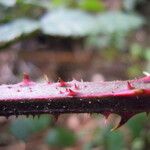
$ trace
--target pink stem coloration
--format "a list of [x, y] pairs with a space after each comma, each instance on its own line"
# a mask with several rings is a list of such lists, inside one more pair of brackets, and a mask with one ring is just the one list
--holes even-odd
[[116, 128], [120, 127], [122, 125], [135, 114], [143, 112], [150, 113], [150, 75], [143, 78], [133, 80], [123, 81], [101, 82], [81, 82], [74, 80], [70, 82], [65, 82], [61, 80], [56, 83], [52, 83], [48, 81], [44, 83], [38, 83], [32, 82], [27, 74], [25, 74], [22, 82], [12, 85], [0, 85], [0, 115], [8, 117], [12, 115], [29, 115], [29, 114], [33, 115], [47, 113], [52, 114], [56, 116], [63, 113], [99, 113], [103, 114], [107, 118], [112, 113], [120, 114], [121, 118], [120, 122]]

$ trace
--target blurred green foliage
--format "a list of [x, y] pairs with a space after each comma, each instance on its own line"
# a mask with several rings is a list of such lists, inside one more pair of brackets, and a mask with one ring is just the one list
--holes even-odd
[[132, 133], [133, 138], [139, 137], [144, 126], [144, 123], [145, 125], [148, 119], [147, 120], [145, 116], [147, 115], [144, 113], [140, 113], [142, 114], [139, 114], [133, 117], [131, 121], [130, 119], [127, 124], [130, 129]]
[[[15, 24], [19, 18], [35, 19], [39, 25], [38, 28], [42, 33], [52, 36], [59, 36], [64, 37], [68, 36], [72, 37], [76, 37], [76, 38], [81, 36], [88, 37], [87, 40], [88, 45], [93, 46], [93, 45], [99, 48], [109, 46], [107, 45], [113, 46], [118, 49], [122, 49], [123, 45], [125, 45], [125, 39], [129, 32], [133, 31], [137, 29], [143, 25], [145, 21], [142, 17], [134, 13], [124, 12], [122, 10], [118, 11], [107, 12], [103, 1], [99, 0], [80, 0], [76, 1], [68, 0], [45, 0], [41, 2], [40, 0], [37, 1], [33, 0], [21, 0], [5, 1], [1, 0], [0, 3], [0, 18], [0, 22], [3, 23], [7, 22], [7, 25], [0, 25], [0, 33], [2, 32], [4, 36], [2, 40], [0, 38], [0, 45], [7, 43], [21, 37], [22, 34], [16, 33], [22, 28], [14, 29], [13, 30], [14, 35], [9, 38], [7, 36], [12, 28], [12, 24], [16, 25]], [[37, 24], [35, 27], [35, 22], [29, 22], [27, 25], [27, 21], [24, 26], [33, 27], [28, 34], [30, 34], [37, 29]], [[2, 31], [4, 26], [7, 26], [7, 32]], [[94, 11], [96, 13], [90, 13]]]
[[58, 128], [51, 129], [48, 133], [45, 139], [46, 143], [51, 147], [55, 147], [60, 148], [69, 147], [74, 145], [76, 141], [76, 137], [74, 133], [68, 129], [57, 127]]
[[27, 141], [30, 136], [32, 136], [32, 134], [42, 131], [47, 128], [48, 128], [50, 124], [51, 126], [52, 121], [51, 117], [48, 115], [42, 115], [39, 119], [37, 116], [33, 119], [34, 118], [17, 119], [13, 121], [12, 122], [10, 126], [10, 132], [17, 138], [24, 141]]

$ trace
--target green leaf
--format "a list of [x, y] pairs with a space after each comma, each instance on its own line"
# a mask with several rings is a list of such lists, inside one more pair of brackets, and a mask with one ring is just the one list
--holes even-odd
[[147, 61], [150, 61], [150, 47], [148, 47], [145, 49], [144, 56]]
[[16, 0], [0, 0], [0, 4], [6, 7], [11, 7], [15, 5], [16, 4]]
[[18, 19], [8, 23], [0, 26], [0, 45], [14, 40], [24, 35], [27, 35], [32, 33], [39, 29], [39, 25], [36, 21], [28, 19], [24, 19], [26, 18], [22, 19]]
[[26, 140], [34, 133], [36, 133], [42, 131], [42, 130], [47, 128], [50, 124], [51, 122], [51, 118], [47, 115], [43, 115], [38, 119], [36, 116], [33, 120], [32, 118], [20, 119], [15, 120], [11, 123], [10, 128], [11, 133], [17, 138], [21, 140], [27, 141]]
[[54, 36], [84, 36], [88, 35], [92, 32], [95, 25], [95, 18], [91, 15], [82, 11], [78, 10], [64, 9], [60, 9], [58, 10], [54, 10], [50, 12], [43, 16], [43, 17], [41, 20], [41, 25], [42, 31], [46, 34]]
[[144, 21], [141, 17], [134, 15], [124, 13], [120, 12], [107, 12], [96, 15], [92, 15], [86, 12], [80, 10], [72, 9], [55, 9], [57, 10], [53, 10], [42, 17], [41, 21], [41, 25], [42, 31], [46, 34], [53, 36], [74, 36], [72, 37], [81, 36], [96, 35], [103, 34], [108, 35], [116, 33], [119, 35], [123, 35], [123, 33], [139, 28], [144, 22]]
[[143, 18], [139, 17], [140, 16], [124, 13], [117, 11], [119, 12], [115, 11], [117, 12], [110, 12], [102, 13], [97, 16], [97, 25], [95, 30], [97, 33], [110, 34], [117, 32], [117, 33], [119, 32], [123, 33], [121, 32], [127, 32], [131, 30], [134, 30], [138, 28], [142, 25], [143, 25], [144, 21]]
[[73, 0], [52, 0], [52, 5], [55, 7], [65, 7], [70, 5], [72, 1]]
[[98, 11], [103, 11], [105, 8], [103, 2], [99, 0], [80, 0], [79, 3], [79, 7], [84, 10], [97, 12]]
[[76, 137], [75, 134], [68, 129], [62, 128], [56, 128], [54, 129], [53, 129], [49, 131], [47, 136], [45, 140], [48, 145], [52, 147], [59, 147], [57, 148], [64, 147], [68, 147], [74, 145], [76, 141]]
[[124, 0], [122, 1], [123, 3], [124, 8], [128, 11], [133, 11], [135, 7], [138, 2], [142, 2], [144, 0]]
[[141, 138], [136, 138], [132, 143], [132, 150], [144, 150], [145, 144], [145, 143], [144, 139], [140, 137]]
[[135, 116], [130, 120], [127, 122], [127, 124], [132, 133], [133, 138], [139, 137], [141, 133], [145, 123], [147, 122], [146, 114], [144, 113], [140, 113], [142, 114], [139, 114]]
[[110, 150], [122, 150], [123, 149], [125, 145], [124, 141], [123, 134], [122, 132], [116, 131], [117, 132], [110, 133], [107, 138], [108, 138], [107, 141], [107, 145], [108, 143], [107, 148]]

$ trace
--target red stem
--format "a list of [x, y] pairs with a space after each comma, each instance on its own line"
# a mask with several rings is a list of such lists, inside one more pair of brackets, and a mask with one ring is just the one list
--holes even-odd
[[11, 85], [0, 85], [0, 115], [7, 117], [13, 115], [27, 115], [31, 114], [33, 115], [38, 114], [48, 113], [56, 115], [64, 113], [101, 113], [107, 118], [110, 113], [115, 113], [121, 115], [121, 121], [117, 127], [119, 127], [123, 124], [134, 115], [138, 113], [145, 112], [150, 113], [150, 76], [134, 80], [123, 81], [103, 82], [81, 82], [74, 80], [70, 82], [65, 82], [61, 80], [56, 83], [44, 82], [46, 83], [38, 83], [32, 82], [27, 74], [25, 74], [22, 82], [17, 84]]

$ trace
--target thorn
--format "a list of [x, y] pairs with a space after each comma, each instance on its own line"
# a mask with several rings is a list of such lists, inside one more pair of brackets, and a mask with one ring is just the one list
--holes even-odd
[[67, 87], [68, 86], [67, 82], [63, 81], [60, 77], [58, 80], [60, 88], [61, 87]]
[[28, 86], [33, 84], [35, 83], [31, 81], [29, 75], [25, 73], [23, 75], [23, 79], [21, 85], [19, 86]]
[[26, 73], [24, 73], [23, 76], [23, 82], [26, 83], [30, 82], [30, 78], [28, 74]]
[[130, 90], [134, 89], [134, 88], [128, 80], [127, 82], [127, 88]]
[[83, 79], [81, 79], [81, 83], [83, 83]]
[[145, 71], [143, 71], [143, 74], [146, 76], [150, 76], [150, 73], [149, 73]]
[[44, 78], [47, 83], [50, 84], [52, 83], [50, 82], [48, 77], [45, 73], [44, 76]]
[[74, 88], [77, 90], [79, 90], [79, 86], [76, 84], [74, 84]]
[[136, 114], [130, 113], [124, 113], [120, 115], [121, 117], [119, 124], [115, 126], [115, 127], [111, 129], [111, 131], [115, 131], [116, 130], [125, 124], [131, 117], [135, 115]]
[[67, 92], [69, 92], [69, 89], [67, 88], [64, 90]]
[[70, 89], [68, 89], [68, 96], [76, 96], [77, 94], [77, 93]]

